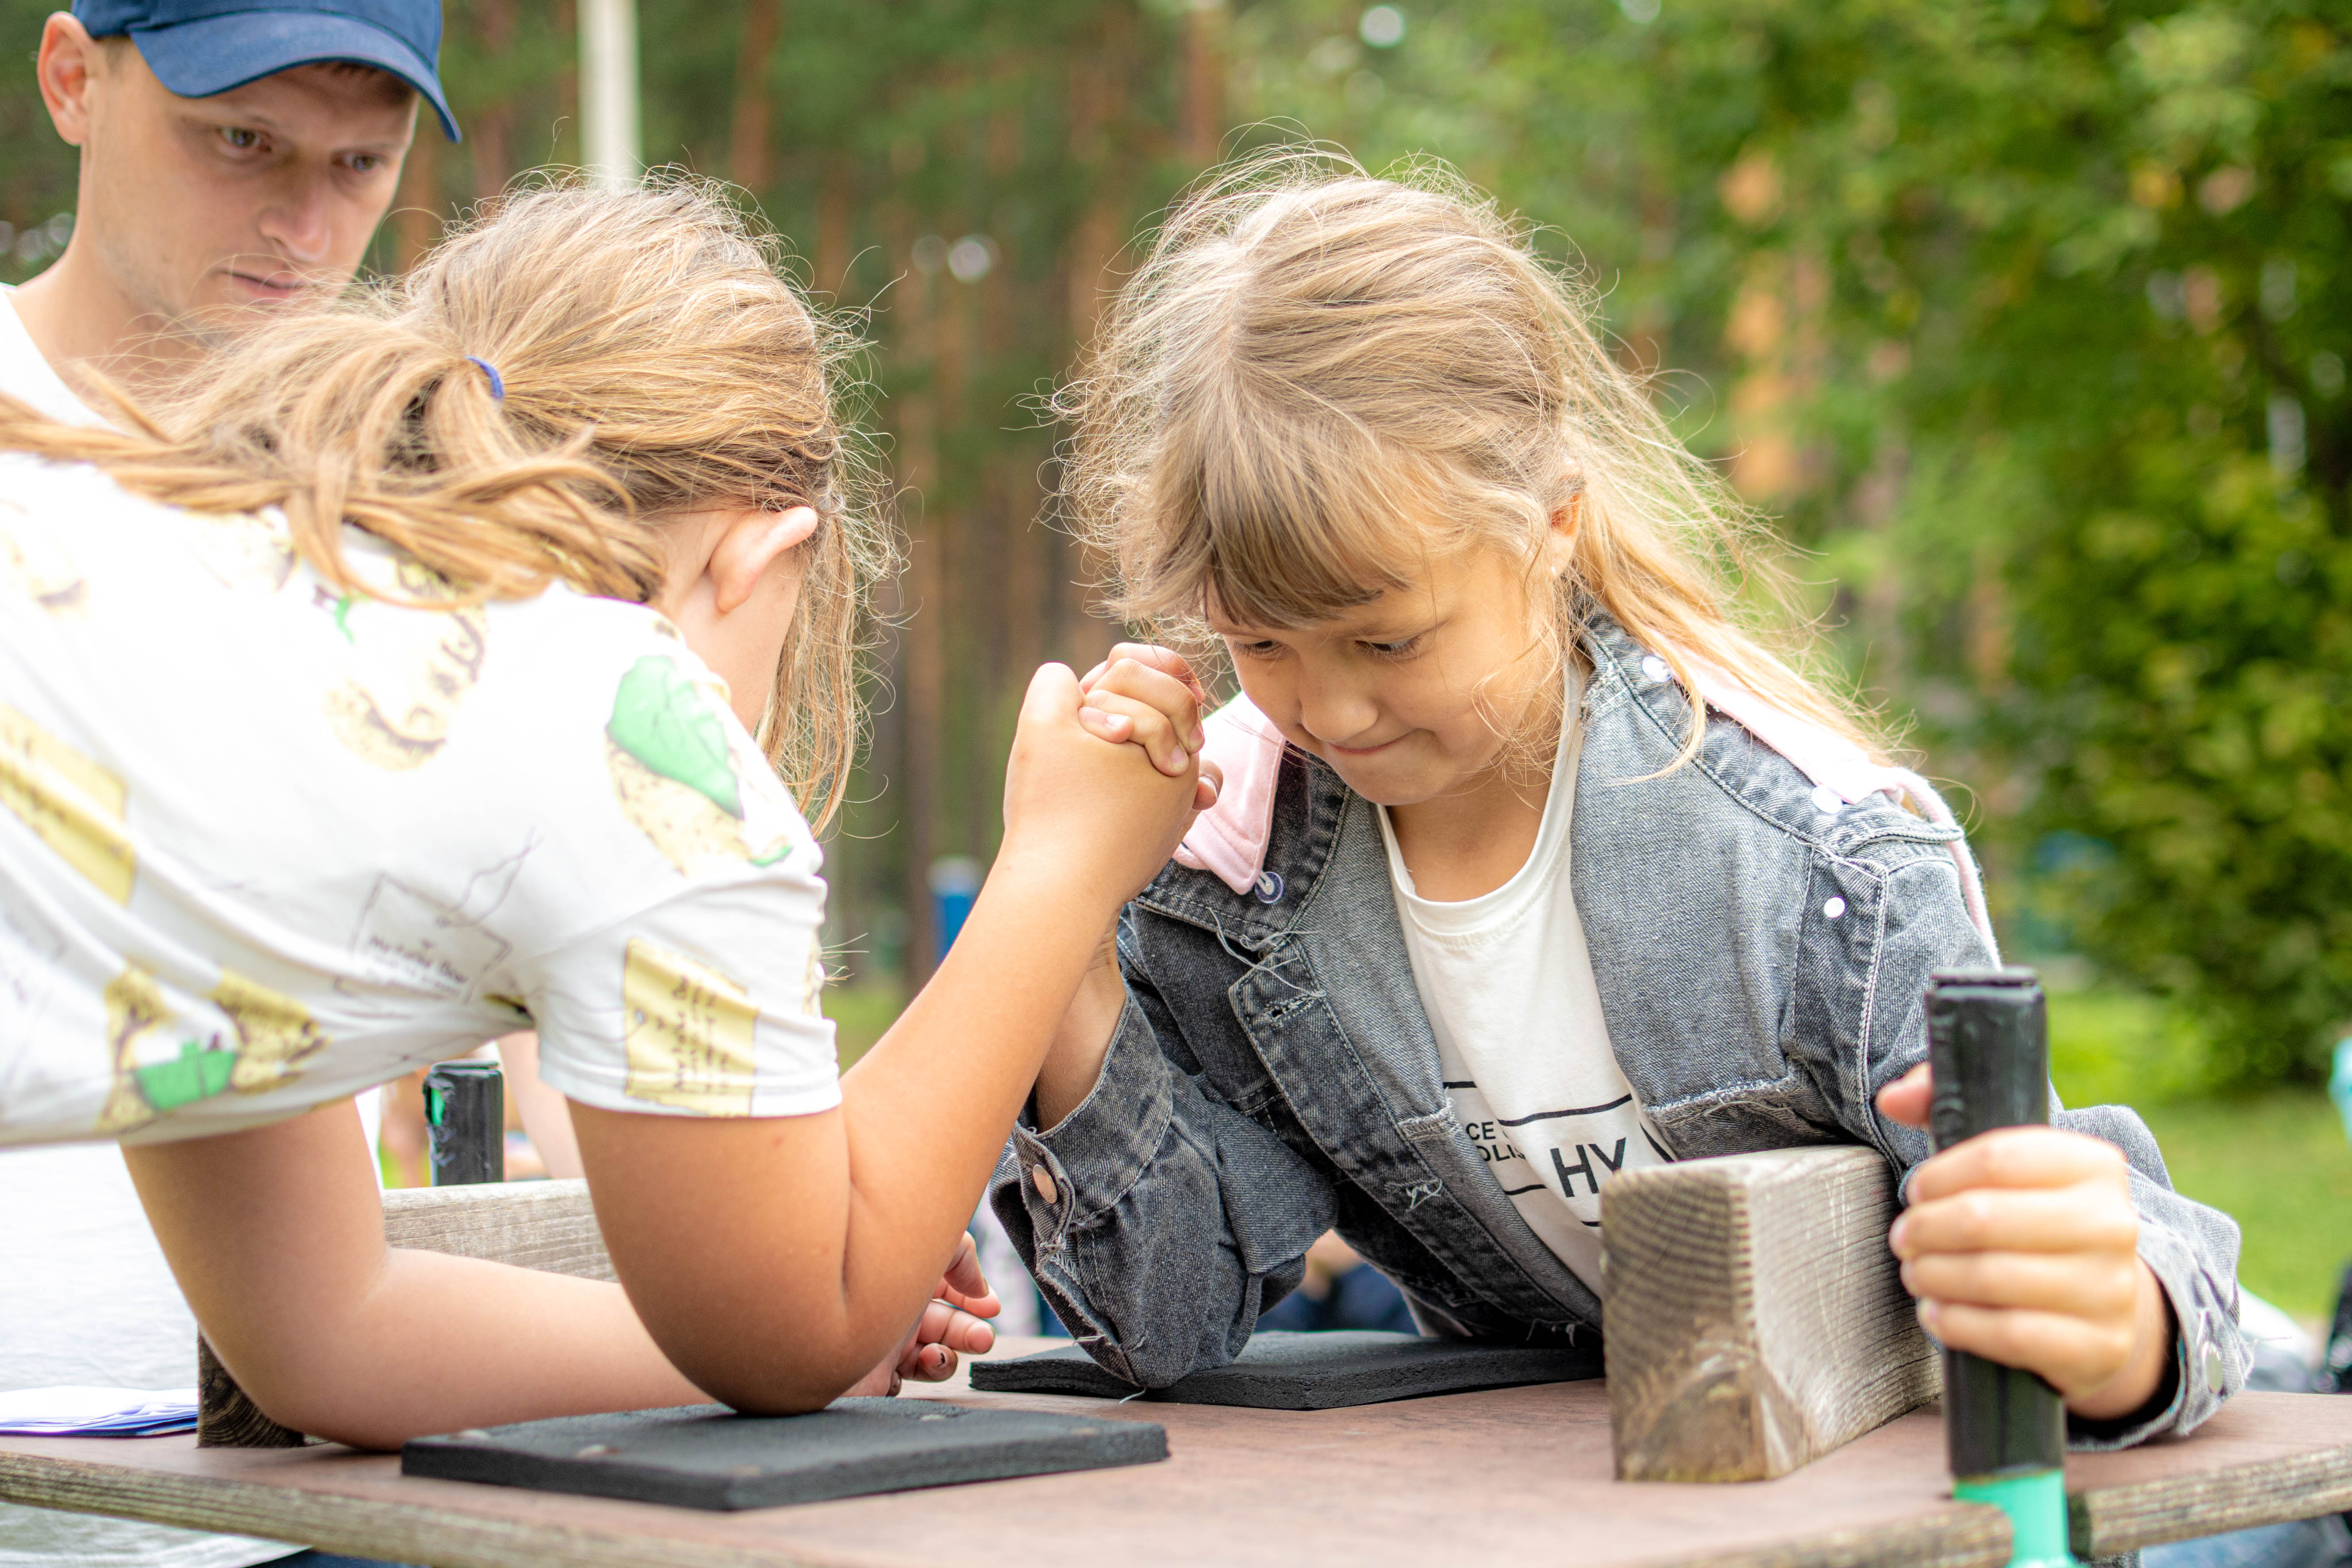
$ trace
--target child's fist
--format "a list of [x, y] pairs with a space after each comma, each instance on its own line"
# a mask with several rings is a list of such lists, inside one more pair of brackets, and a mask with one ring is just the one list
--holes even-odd
[[[2071, 1411], [2090, 1419], [2126, 1416], [2147, 1402], [2160, 1382], [2175, 1334], [2168, 1301], [2136, 1248], [2139, 1224], [2122, 1152], [2103, 1140], [2045, 1126], [1992, 1131], [1952, 1146], [1919, 1165], [1911, 1177], [1908, 1205], [1888, 1237], [1925, 1327], [1944, 1345], [2034, 1372], [2063, 1394]], [[1881, 1112], [1909, 1126], [1926, 1127], [1930, 1070], [1924, 1064], [1882, 1090]]]
[[[1079, 681], [1084, 699], [1079, 719], [1090, 731], [1107, 741], [1140, 745], [1161, 773], [1180, 777], [1206, 742], [1202, 722], [1208, 699], [1186, 659], [1172, 650], [1148, 644], [1122, 643]], [[1214, 804], [1219, 781], [1213, 770], [1205, 773], [1194, 805], [1202, 811]]]
[[934, 1297], [897, 1349], [845, 1393], [849, 1396], [890, 1396], [898, 1394], [904, 1380], [940, 1382], [952, 1376], [959, 1363], [958, 1351], [979, 1354], [992, 1347], [995, 1331], [983, 1320], [996, 1316], [1002, 1306], [978, 1264], [976, 1245], [969, 1233], [964, 1235]]

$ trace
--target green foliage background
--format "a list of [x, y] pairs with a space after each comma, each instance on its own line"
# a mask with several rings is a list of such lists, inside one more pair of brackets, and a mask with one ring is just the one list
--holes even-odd
[[[741, 178], [827, 294], [872, 313], [874, 416], [891, 444], [916, 561], [881, 656], [874, 760], [834, 856], [845, 948], [872, 969], [925, 962], [921, 869], [938, 853], [991, 851], [1001, 752], [1022, 675], [1040, 657], [1090, 658], [1108, 631], [1086, 613], [1085, 563], [1038, 521], [1053, 447], [1023, 402], [1070, 367], [1118, 246], [1219, 152], [1302, 131], [1343, 143], [1369, 163], [1441, 155], [1542, 226], [1545, 247], [1584, 268], [1627, 360], [1650, 367], [1686, 437], [1778, 518], [1795, 569], [1853, 686], [1970, 805], [2009, 945], [2167, 998], [2195, 1060], [2147, 1068], [2175, 1085], [2307, 1078], [2352, 1016], [2352, 638], [2351, 351], [2352, 55], [2340, 10], [2296, 0], [1500, 0], [1401, 6], [1402, 40], [1383, 48], [1353, 0], [801, 1], [643, 4], [647, 155]], [[473, 139], [410, 171], [418, 212], [451, 213], [528, 166], [577, 156], [567, 6], [452, 0], [446, 75]], [[72, 206], [72, 167], [32, 95], [28, 56], [47, 5], [0, 0], [12, 67], [0, 84], [0, 217], [16, 232], [0, 279], [26, 277], [43, 258], [21, 235]], [[970, 236], [990, 258], [983, 276], [941, 269], [945, 246]], [[414, 218], [380, 247], [385, 267], [422, 240]]]

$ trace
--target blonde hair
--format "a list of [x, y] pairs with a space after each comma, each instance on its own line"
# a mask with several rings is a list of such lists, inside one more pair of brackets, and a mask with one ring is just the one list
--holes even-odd
[[[1532, 601], [1553, 607], [1533, 629], [1559, 669], [1581, 606], [1599, 605], [1696, 690], [1693, 660], [1703, 661], [1767, 700], [1876, 752], [1856, 715], [1742, 625], [1741, 596], [1780, 599], [1780, 579], [1747, 548], [1758, 520], [1673, 436], [1637, 377], [1616, 363], [1593, 331], [1591, 294], [1534, 254], [1528, 232], [1444, 166], [1426, 160], [1385, 179], [1324, 148], [1286, 148], [1244, 160], [1205, 176], [1166, 219], [1108, 315], [1084, 375], [1056, 395], [1054, 411], [1073, 421], [1061, 500], [1074, 528], [1113, 563], [1113, 611], [1198, 647], [1207, 596], [1245, 626], [1308, 626], [1417, 582], [1433, 546], [1477, 542], [1502, 549], [1540, 574], [1549, 521], [1565, 508], [1578, 511], [1571, 561], [1556, 592], [1534, 585]], [[1675, 763], [1696, 755], [1702, 737], [1696, 721]]]
[[[134, 493], [201, 512], [282, 509], [301, 557], [341, 589], [365, 593], [342, 558], [345, 523], [379, 537], [455, 585], [453, 604], [533, 596], [558, 580], [589, 594], [645, 603], [663, 586], [656, 515], [695, 508], [813, 506], [822, 520], [806, 551], [802, 596], [761, 729], [763, 746], [820, 826], [837, 809], [860, 735], [856, 658], [870, 585], [891, 567], [891, 540], [871, 503], [870, 468], [828, 385], [855, 343], [815, 314], [778, 268], [778, 248], [709, 183], [673, 176], [625, 193], [554, 183], [500, 197], [401, 279], [366, 287], [331, 308], [284, 315], [242, 335], [161, 391], [133, 395], [95, 375], [87, 378], [124, 431], [65, 426], [0, 397], [0, 447], [95, 463]], [[476, 357], [498, 369], [499, 397]]]

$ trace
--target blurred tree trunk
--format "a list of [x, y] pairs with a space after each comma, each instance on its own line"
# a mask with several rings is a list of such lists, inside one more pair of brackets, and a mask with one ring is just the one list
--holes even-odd
[[514, 47], [519, 20], [515, 0], [475, 0], [472, 13], [484, 51], [499, 72], [500, 85], [488, 102], [472, 110], [466, 124], [467, 143], [470, 150], [476, 198], [489, 199], [501, 192], [516, 169], [513, 132], [515, 114], [512, 89], [507, 84], [506, 63]]
[[1229, 16], [1225, 0], [1191, 0], [1184, 25], [1183, 73], [1179, 144], [1182, 157], [1192, 165], [1204, 166], [1216, 161], [1222, 145], [1225, 117], [1226, 38]]
[[[556, 79], [558, 114], [557, 128], [551, 142], [550, 162], [575, 164], [581, 161], [580, 149], [577, 18], [576, 0], [554, 0], [553, 19], [562, 47]], [[567, 158], [562, 150], [566, 133], [573, 140], [573, 153]]]
[[729, 148], [730, 175], [735, 184], [755, 194], [768, 189], [772, 175], [771, 140], [771, 108], [767, 68], [781, 28], [781, 0], [746, 0], [737, 63]]
[[[1067, 331], [1080, 355], [1091, 345], [1101, 312], [1114, 282], [1109, 266], [1120, 248], [1133, 198], [1131, 130], [1125, 112], [1130, 103], [1137, 16], [1131, 5], [1120, 0], [1098, 11], [1099, 36], [1094, 48], [1075, 53], [1069, 76], [1070, 159], [1088, 195], [1073, 227], [1066, 252]], [[1074, 540], [1064, 552], [1064, 640], [1066, 656], [1081, 670], [1098, 661], [1112, 643], [1111, 628], [1093, 613], [1093, 584], [1099, 574], [1087, 551]]]
[[816, 227], [813, 288], [836, 299], [846, 290], [852, 255], [852, 192], [854, 173], [845, 157], [835, 151], [823, 153], [816, 205]]
[[891, 399], [898, 438], [900, 516], [908, 537], [909, 558], [901, 599], [904, 685], [902, 703], [905, 862], [902, 874], [907, 919], [906, 973], [909, 992], [926, 981], [939, 961], [938, 934], [928, 882], [929, 867], [935, 856], [944, 687], [945, 580], [932, 495], [939, 475], [937, 279], [929, 269], [909, 264], [918, 237], [913, 216], [894, 202], [887, 224], [892, 268], [904, 270], [898, 281], [898, 314], [894, 357], [903, 391]]
[[421, 124], [406, 157], [394, 203], [395, 268], [404, 273], [438, 241], [444, 229], [445, 209], [440, 186], [441, 153], [446, 138], [429, 113], [420, 116]]

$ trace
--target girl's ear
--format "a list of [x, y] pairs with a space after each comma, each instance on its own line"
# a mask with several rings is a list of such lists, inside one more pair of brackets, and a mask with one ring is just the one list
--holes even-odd
[[1547, 563], [1553, 576], [1559, 576], [1569, 569], [1573, 560], [1577, 535], [1580, 526], [1584, 498], [1580, 491], [1550, 514], [1549, 533], [1545, 542]]
[[711, 552], [706, 571], [713, 585], [715, 608], [723, 616], [750, 601], [761, 580], [777, 561], [812, 537], [820, 519], [814, 509], [802, 505], [779, 511], [744, 511], [729, 523]]

